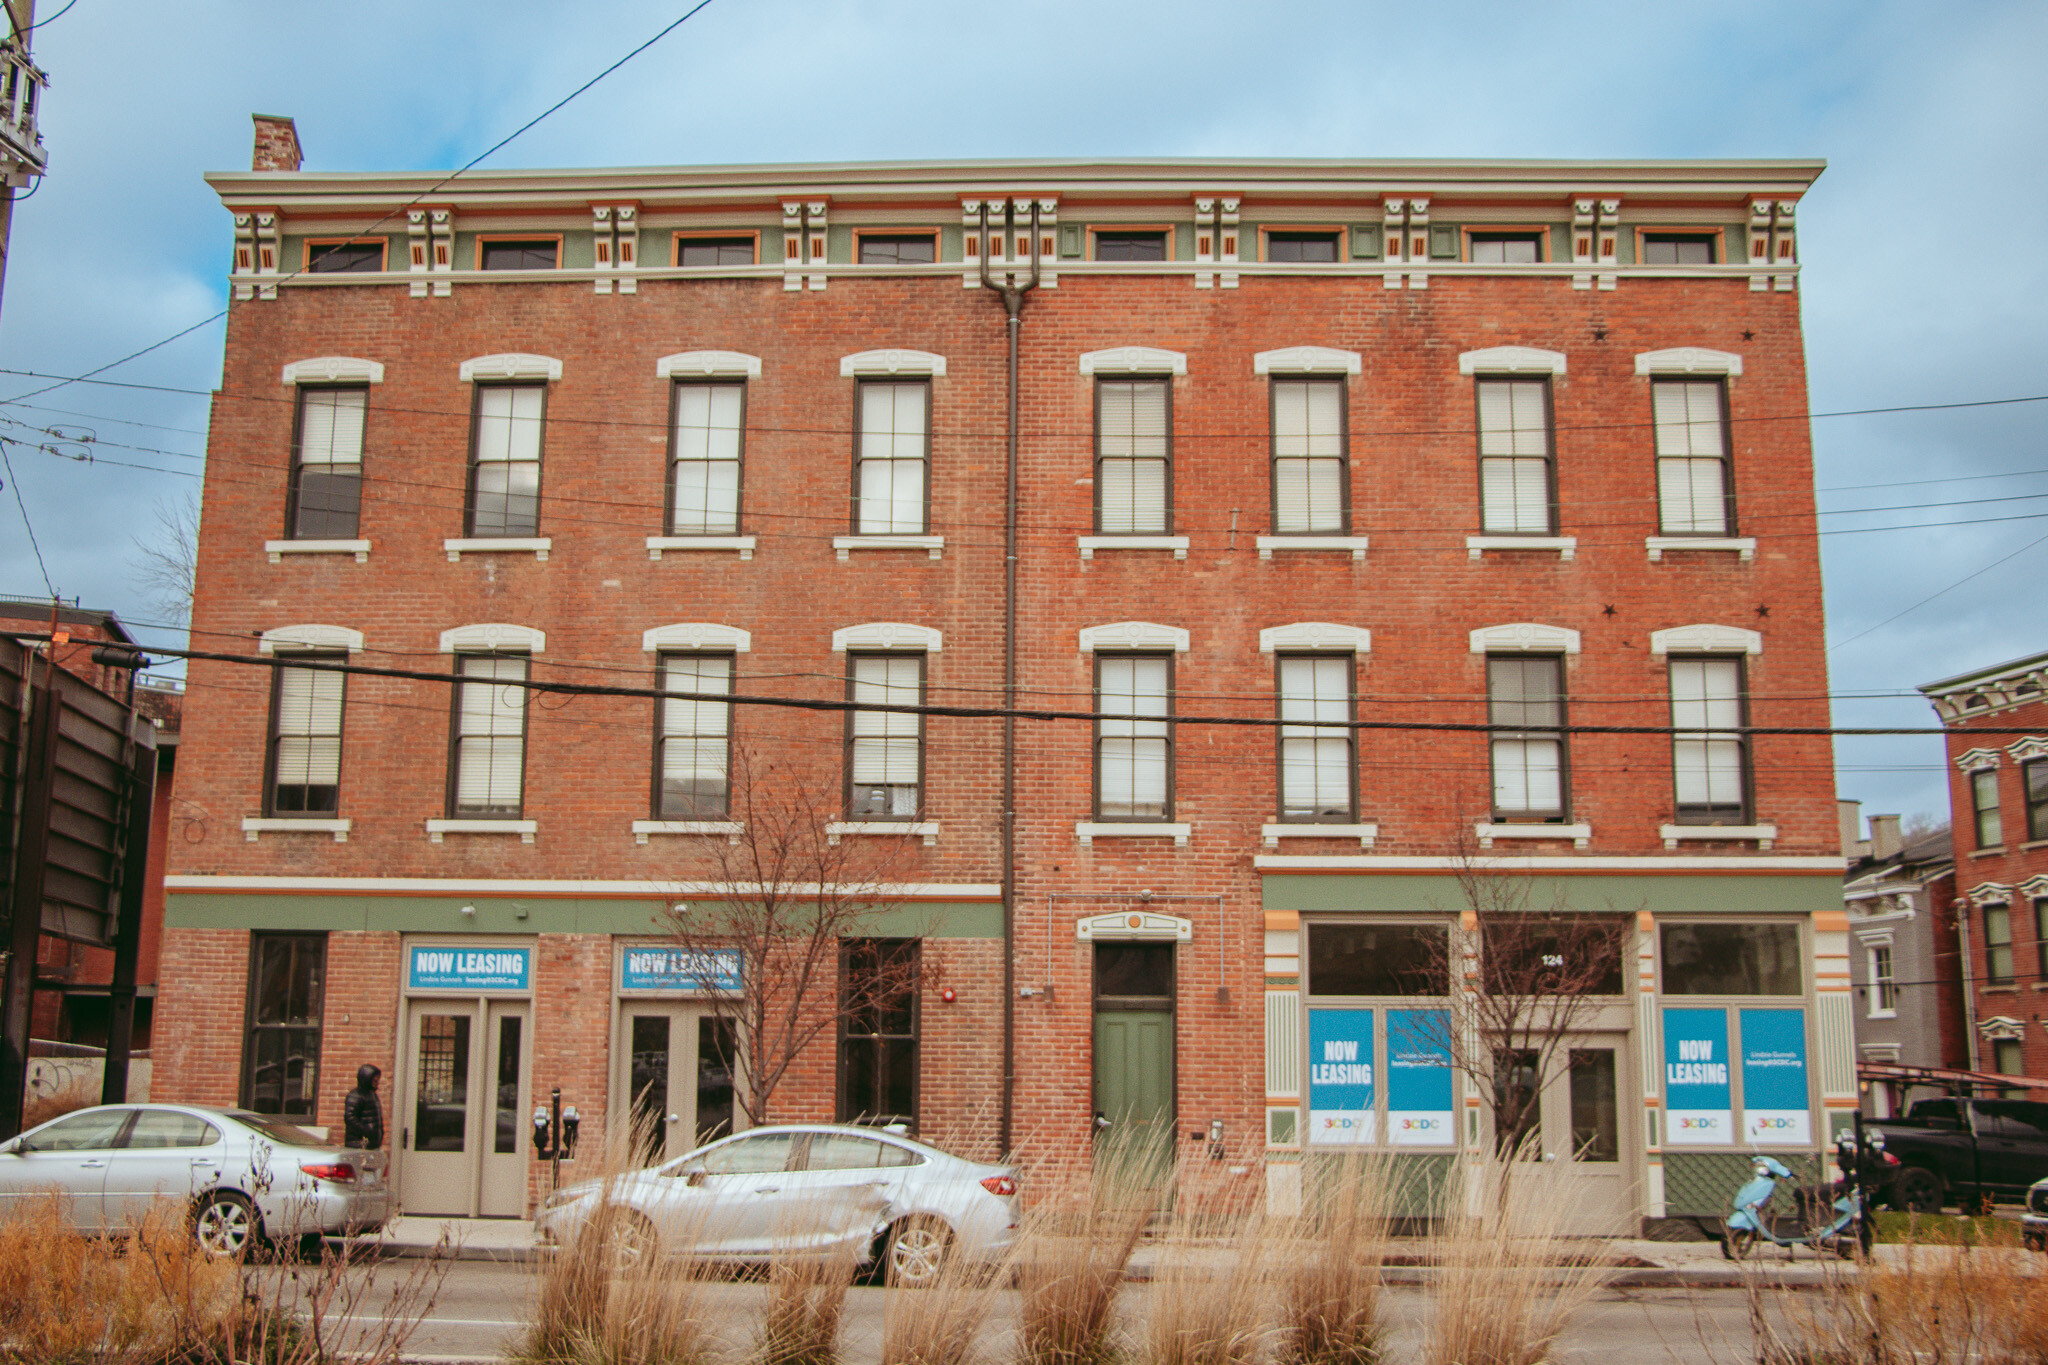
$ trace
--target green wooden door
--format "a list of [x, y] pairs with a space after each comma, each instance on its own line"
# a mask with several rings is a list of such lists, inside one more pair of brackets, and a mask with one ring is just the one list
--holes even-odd
[[1130, 1160], [1163, 1174], [1171, 1162], [1174, 1127], [1174, 1024], [1171, 1010], [1098, 1010], [1094, 1020], [1094, 1108], [1099, 1121], [1108, 1120], [1108, 1127], [1099, 1129], [1103, 1138], [1122, 1147]]

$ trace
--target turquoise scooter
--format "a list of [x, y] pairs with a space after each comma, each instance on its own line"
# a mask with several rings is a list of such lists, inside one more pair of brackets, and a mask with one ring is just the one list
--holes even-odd
[[1845, 1131], [1837, 1142], [1837, 1161], [1845, 1177], [1838, 1185], [1826, 1186], [1810, 1201], [1815, 1206], [1827, 1191], [1835, 1191], [1832, 1221], [1790, 1237], [1779, 1234], [1767, 1209], [1780, 1183], [1792, 1178], [1792, 1173], [1780, 1160], [1760, 1153], [1754, 1158], [1753, 1175], [1733, 1196], [1733, 1211], [1724, 1222], [1722, 1250], [1725, 1259], [1742, 1260], [1762, 1243], [1783, 1247], [1807, 1246], [1833, 1250], [1846, 1259], [1869, 1253], [1875, 1237], [1871, 1221], [1864, 1216], [1866, 1189], [1875, 1184], [1866, 1168], [1876, 1162], [1896, 1166], [1899, 1160], [1884, 1151], [1883, 1134], [1873, 1132], [1862, 1149], [1861, 1161], [1855, 1133]]

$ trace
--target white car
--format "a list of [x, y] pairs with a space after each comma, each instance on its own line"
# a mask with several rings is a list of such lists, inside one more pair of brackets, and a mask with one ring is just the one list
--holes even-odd
[[144, 1104], [94, 1107], [66, 1114], [0, 1144], [0, 1216], [54, 1189], [66, 1197], [73, 1224], [87, 1234], [118, 1232], [139, 1224], [155, 1200], [165, 1197], [188, 1204], [199, 1244], [215, 1255], [241, 1255], [263, 1240], [311, 1251], [320, 1237], [374, 1231], [391, 1216], [392, 1198], [384, 1177], [384, 1153], [338, 1147], [282, 1120], [250, 1113], [181, 1105]]
[[761, 1263], [782, 1256], [845, 1253], [864, 1265], [880, 1255], [891, 1283], [928, 1285], [955, 1254], [981, 1264], [999, 1259], [1015, 1238], [1017, 1181], [1013, 1167], [966, 1161], [891, 1131], [843, 1125], [774, 1125], [729, 1137], [649, 1169], [565, 1187], [549, 1197], [536, 1220], [536, 1236], [542, 1243], [568, 1247], [606, 1199], [617, 1213], [614, 1254], [626, 1262], [661, 1254], [682, 1254], [720, 1262]]

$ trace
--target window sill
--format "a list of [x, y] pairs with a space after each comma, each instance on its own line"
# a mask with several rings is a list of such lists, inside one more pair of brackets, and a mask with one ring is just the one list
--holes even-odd
[[1997, 982], [1979, 982], [1979, 989], [1982, 993], [1989, 994], [1995, 993], [2002, 994], [2016, 994], [2018, 989], [2015, 983], [2008, 981], [2001, 981]]
[[872, 835], [919, 836], [927, 847], [936, 844], [940, 828], [938, 821], [863, 820], [829, 822], [826, 827], [829, 846], [837, 846], [843, 836]]
[[756, 538], [752, 536], [706, 536], [651, 536], [646, 538], [645, 543], [650, 561], [660, 562], [664, 551], [736, 551], [742, 561], [751, 561], [756, 547]]
[[1496, 839], [1513, 840], [1571, 840], [1575, 848], [1588, 848], [1591, 835], [1590, 824], [1495, 823], [1479, 822], [1472, 827], [1481, 849], [1490, 849]]
[[1866, 1014], [1867, 1019], [1880, 1021], [1896, 1019], [1897, 1015], [1895, 1010], [1884, 1010], [1880, 1011], [1872, 1011]]
[[1661, 562], [1667, 551], [1712, 551], [1737, 553], [1743, 563], [1754, 560], [1757, 543], [1754, 537], [1728, 538], [1661, 536], [1649, 536], [1644, 540], [1650, 563]]
[[743, 822], [724, 820], [679, 820], [673, 821], [651, 820], [631, 822], [631, 831], [637, 846], [647, 845], [651, 836], [692, 836], [725, 835], [729, 844], [737, 846], [745, 827]]
[[1968, 855], [1974, 859], [1979, 858], [2003, 856], [2008, 852], [2003, 844], [1974, 850]]
[[1375, 845], [1378, 829], [1377, 823], [1323, 824], [1304, 822], [1284, 822], [1280, 823], [1267, 823], [1262, 826], [1262, 836], [1265, 847], [1276, 847], [1283, 838], [1357, 838], [1361, 848], [1370, 849]]
[[1556, 552], [1563, 561], [1575, 560], [1577, 537], [1560, 537], [1505, 535], [1474, 535], [1465, 538], [1469, 559], [1480, 560], [1486, 550], [1536, 551]]
[[352, 554], [358, 563], [367, 562], [372, 543], [366, 539], [305, 539], [265, 541], [264, 547], [269, 563], [280, 563], [285, 555], [305, 555]]
[[1276, 551], [1349, 551], [1353, 561], [1363, 561], [1368, 547], [1368, 536], [1268, 535], [1256, 536], [1255, 542], [1260, 560], [1270, 560]]
[[1186, 822], [1077, 822], [1075, 828], [1076, 836], [1083, 847], [1090, 846], [1096, 838], [1172, 838], [1176, 846], [1187, 846], [1191, 833], [1191, 824]]
[[2035, 840], [2024, 842], [2018, 846], [2021, 851], [2029, 851], [2045, 847], [2048, 847], [2048, 840]]
[[346, 843], [352, 823], [349, 819], [323, 818], [267, 818], [245, 817], [241, 826], [247, 842], [256, 843], [262, 833], [330, 833], [335, 843]]
[[463, 553], [533, 553], [538, 562], [547, 562], [551, 548], [551, 538], [531, 537], [498, 537], [494, 538], [450, 538], [444, 540], [443, 547], [449, 563], [459, 562]]
[[1106, 535], [1076, 537], [1081, 560], [1091, 560], [1097, 550], [1171, 550], [1176, 560], [1186, 560], [1190, 542], [1187, 536]]
[[522, 844], [534, 844], [538, 821], [507, 819], [428, 819], [424, 824], [430, 843], [441, 844], [445, 834], [518, 835]]
[[925, 550], [930, 560], [936, 561], [942, 558], [945, 537], [936, 535], [853, 535], [834, 537], [832, 544], [839, 562], [847, 562], [853, 550]]
[[1667, 850], [1676, 849], [1680, 841], [1756, 841], [1759, 851], [1770, 852], [1778, 832], [1775, 825], [1765, 824], [1743, 825], [1667, 825], [1661, 825], [1659, 833]]

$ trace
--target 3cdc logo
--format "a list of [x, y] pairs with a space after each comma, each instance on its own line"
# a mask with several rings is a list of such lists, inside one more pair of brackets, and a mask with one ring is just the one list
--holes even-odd
[[1789, 1117], [1765, 1118], [1753, 1117], [1750, 1122], [1752, 1131], [1765, 1131], [1788, 1130], [1797, 1126], [1795, 1120]]
[[1442, 1119], [1426, 1117], [1409, 1117], [1401, 1120], [1399, 1130], [1403, 1132], [1427, 1133], [1443, 1131], [1445, 1124]]
[[1688, 1117], [1679, 1120], [1678, 1126], [1681, 1131], [1712, 1131], [1719, 1126], [1717, 1119], [1701, 1117]]
[[1356, 1120], [1348, 1117], [1325, 1117], [1323, 1124], [1323, 1132], [1350, 1132], [1359, 1126]]

